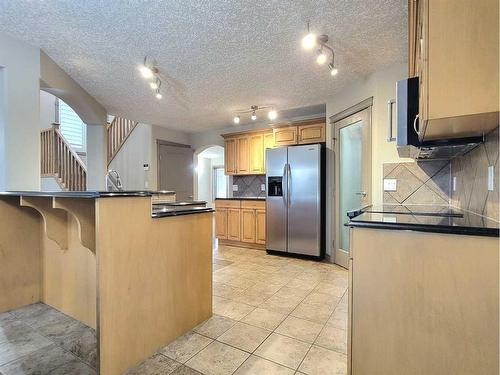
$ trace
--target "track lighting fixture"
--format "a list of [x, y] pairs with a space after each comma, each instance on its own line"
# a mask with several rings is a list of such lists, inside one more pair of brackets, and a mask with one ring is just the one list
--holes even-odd
[[161, 90], [160, 92], [162, 82], [160, 77], [157, 61], [146, 55], [144, 58], [143, 64], [138, 67], [138, 69], [143, 77], [148, 80], [154, 78], [154, 80], [149, 83], [150, 88], [155, 91], [155, 96], [158, 100], [162, 98]]
[[304, 49], [309, 50], [313, 49], [315, 46], [319, 45], [319, 49], [317, 51], [316, 61], [319, 65], [323, 65], [327, 62], [328, 58], [326, 51], [329, 51], [331, 55], [331, 61], [328, 65], [330, 72], [331, 76], [337, 75], [338, 69], [334, 62], [334, 56], [335, 56], [333, 48], [328, 45], [329, 38], [328, 35], [324, 34], [318, 36], [310, 31], [310, 25], [308, 21], [307, 26], [307, 34], [303, 37], [302, 41], [302, 45]]
[[250, 118], [253, 122], [257, 120], [257, 112], [262, 110], [269, 109], [267, 115], [270, 120], [275, 120], [278, 116], [278, 112], [277, 112], [272, 105], [262, 106], [252, 105], [249, 110], [244, 110], [236, 111], [236, 113], [234, 117], [233, 118], [233, 123], [235, 124], [239, 124], [241, 119], [241, 115], [244, 114], [251, 113]]

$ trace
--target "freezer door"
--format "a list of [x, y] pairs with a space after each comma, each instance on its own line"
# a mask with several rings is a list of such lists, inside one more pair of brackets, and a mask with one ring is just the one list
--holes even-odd
[[287, 191], [288, 199], [288, 252], [314, 256], [320, 256], [321, 244], [321, 150], [320, 145], [307, 145], [303, 146], [288, 147], [288, 162], [289, 166], [288, 175], [288, 182], [289, 190]]
[[286, 186], [286, 180], [287, 148], [266, 149], [266, 243], [266, 249], [271, 250], [285, 252], [287, 251], [287, 227]]

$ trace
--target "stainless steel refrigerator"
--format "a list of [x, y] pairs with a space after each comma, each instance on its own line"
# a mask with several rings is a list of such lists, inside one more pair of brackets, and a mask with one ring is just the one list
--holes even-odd
[[323, 151], [320, 144], [283, 147], [266, 150], [266, 180], [267, 184], [266, 197], [266, 249], [270, 252], [292, 253], [316, 257], [320, 258], [324, 256], [324, 201], [324, 182]]

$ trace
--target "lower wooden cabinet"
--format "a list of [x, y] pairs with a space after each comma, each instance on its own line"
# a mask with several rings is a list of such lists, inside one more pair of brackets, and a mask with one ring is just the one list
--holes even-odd
[[236, 246], [264, 249], [266, 241], [265, 201], [253, 200], [222, 200], [216, 200], [215, 207], [215, 219], [216, 237], [223, 243], [227, 243]]

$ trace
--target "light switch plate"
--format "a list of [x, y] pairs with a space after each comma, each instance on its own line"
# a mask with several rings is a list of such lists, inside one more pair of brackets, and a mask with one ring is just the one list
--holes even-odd
[[265, 192], [264, 191], [266, 190], [266, 188], [265, 184], [261, 184], [261, 191]]
[[457, 180], [456, 176], [453, 176], [452, 181], [452, 191], [454, 191], [455, 192], [457, 188]]
[[397, 179], [384, 179], [384, 191], [397, 191]]
[[234, 192], [238, 191], [238, 185], [232, 185], [232, 191]]
[[494, 166], [488, 166], [488, 190], [490, 191], [494, 191]]

